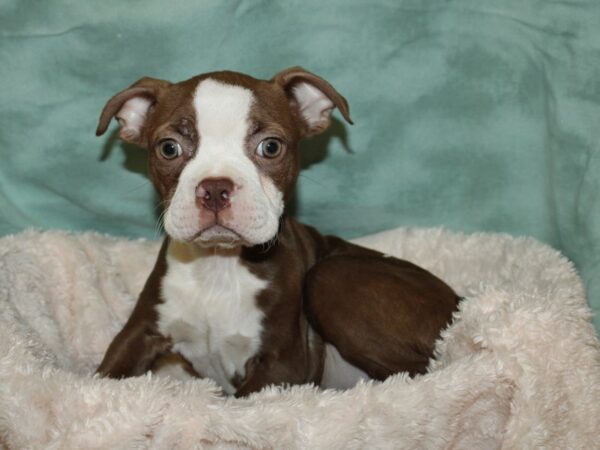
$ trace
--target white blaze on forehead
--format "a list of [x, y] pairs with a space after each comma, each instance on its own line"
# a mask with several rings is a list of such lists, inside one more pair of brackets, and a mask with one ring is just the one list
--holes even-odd
[[254, 97], [253, 93], [246, 88], [221, 83], [212, 79], [207, 79], [199, 83], [194, 95], [193, 104], [196, 114], [197, 128], [199, 136], [199, 147], [195, 156], [183, 172], [182, 177], [187, 172], [200, 173], [202, 178], [211, 177], [229, 177], [235, 182], [236, 174], [235, 167], [239, 167], [241, 171], [257, 170], [246, 154], [245, 143], [249, 127], [249, 116]]
[[[193, 103], [197, 119], [197, 126], [201, 140], [222, 139], [226, 137], [230, 142], [238, 144], [236, 148], [243, 150], [242, 144], [246, 137], [248, 130], [250, 109], [254, 100], [254, 94], [249, 90], [240, 86], [224, 84], [212, 79], [207, 79], [200, 82], [195, 92]], [[200, 146], [204, 146], [205, 142]]]
[[250, 125], [250, 112], [255, 99], [252, 91], [240, 86], [225, 84], [210, 78], [199, 83], [194, 94], [193, 103], [196, 115], [199, 145], [193, 158], [186, 166], [180, 176], [177, 188], [165, 217], [165, 229], [174, 239], [189, 240], [201, 230], [195, 196], [196, 186], [205, 178], [228, 178], [232, 180], [236, 188], [231, 199], [230, 218], [223, 218], [223, 225], [244, 237], [249, 244], [263, 243], [274, 237], [277, 232], [279, 218], [283, 210], [283, 194], [277, 189], [272, 180], [262, 174], [247, 153], [246, 142]]

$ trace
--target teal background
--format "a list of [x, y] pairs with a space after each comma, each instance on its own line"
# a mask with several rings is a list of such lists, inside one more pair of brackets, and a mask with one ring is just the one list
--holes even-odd
[[106, 137], [93, 136], [99, 113], [108, 97], [145, 75], [178, 81], [208, 70], [233, 69], [266, 79], [287, 66], [300, 65], [326, 78], [348, 99], [356, 126], [341, 124], [339, 114], [330, 132], [302, 146], [303, 171], [292, 209], [300, 220], [348, 238], [396, 226], [440, 226], [468, 232], [490, 231], [533, 236], [557, 248], [573, 261], [584, 278], [595, 313], [600, 310], [600, 11], [599, 1], [468, 0], [456, 1], [368, 1], [342, 0], [264, 1], [65, 1], [1, 0], [0, 5], [0, 234], [14, 233], [28, 227], [94, 230], [124, 236], [159, 237], [153, 190], [146, 177], [145, 151], [117, 142], [114, 125]]

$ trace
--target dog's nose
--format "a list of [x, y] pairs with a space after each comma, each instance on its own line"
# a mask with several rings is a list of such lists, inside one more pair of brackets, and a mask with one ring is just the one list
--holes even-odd
[[228, 178], [209, 178], [200, 182], [196, 188], [196, 197], [200, 204], [205, 208], [215, 212], [215, 213], [230, 206], [230, 201], [234, 188], [233, 182]]

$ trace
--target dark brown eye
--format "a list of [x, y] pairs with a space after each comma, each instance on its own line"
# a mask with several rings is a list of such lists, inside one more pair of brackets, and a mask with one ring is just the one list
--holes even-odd
[[274, 158], [278, 156], [281, 152], [282, 148], [282, 143], [278, 139], [272, 138], [267, 138], [260, 142], [256, 150], [259, 155], [266, 158]]
[[160, 143], [158, 148], [160, 156], [165, 159], [170, 160], [174, 159], [182, 155], [182, 150], [180, 144], [174, 140], [168, 139]]

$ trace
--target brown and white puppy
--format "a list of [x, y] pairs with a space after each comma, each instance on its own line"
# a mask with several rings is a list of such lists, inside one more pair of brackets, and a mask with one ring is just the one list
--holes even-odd
[[104, 134], [113, 116], [119, 121], [121, 138], [149, 150], [150, 176], [162, 200], [164, 225], [167, 234], [154, 268], [125, 327], [113, 340], [97, 372], [110, 377], [136, 376], [156, 367], [176, 353], [192, 372], [214, 379], [228, 394], [244, 395], [270, 384], [297, 384], [311, 382], [327, 387], [350, 387], [360, 378], [382, 379], [397, 371], [424, 372], [440, 329], [448, 325], [458, 297], [446, 284], [422, 268], [320, 233], [283, 215], [285, 202], [292, 192], [299, 172], [298, 141], [326, 130], [334, 107], [351, 123], [347, 102], [328, 82], [298, 67], [283, 71], [267, 82], [229, 71], [204, 74], [176, 84], [146, 77], [111, 98], [102, 112], [96, 135]]

